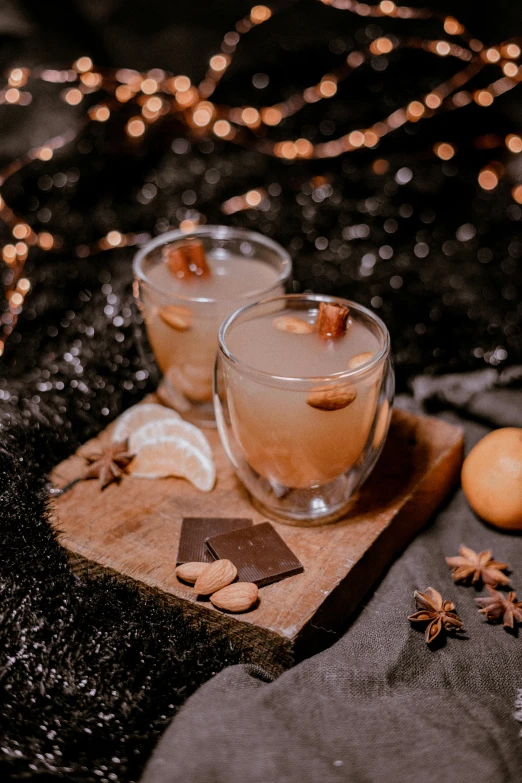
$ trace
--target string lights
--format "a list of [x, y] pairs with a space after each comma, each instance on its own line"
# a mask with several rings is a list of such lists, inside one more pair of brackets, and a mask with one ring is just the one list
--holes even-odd
[[[222, 39], [220, 51], [210, 57], [207, 72], [199, 84], [195, 86], [187, 75], [169, 73], [157, 68], [144, 73], [125, 68], [113, 69], [97, 68], [89, 56], [81, 56], [67, 69], [15, 67], [7, 74], [5, 87], [0, 91], [0, 104], [28, 106], [33, 98], [27, 84], [35, 80], [60, 85], [62, 99], [71, 106], [80, 106], [87, 96], [103, 91], [104, 99], [89, 107], [82, 122], [74, 129], [47, 141], [0, 170], [0, 189], [9, 177], [34, 160], [50, 161], [56, 151], [77, 138], [87, 123], [105, 123], [127, 104], [136, 108], [132, 116], [125, 115], [124, 129], [130, 141], [141, 144], [149, 128], [166, 115], [175, 116], [194, 138], [214, 137], [256, 149], [260, 152], [287, 161], [333, 158], [365, 148], [376, 149], [383, 138], [407, 123], [416, 123], [445, 111], [455, 111], [473, 102], [484, 108], [490, 107], [498, 96], [514, 88], [522, 81], [521, 48], [515, 40], [487, 48], [454, 17], [431, 10], [398, 5], [390, 0], [371, 5], [353, 0], [319, 0], [322, 4], [363, 17], [390, 18], [401, 20], [439, 20], [445, 37], [436, 40], [388, 34], [375, 38], [368, 46], [350, 52], [337, 67], [314, 84], [276, 104], [264, 106], [224, 106], [210, 100], [229, 68], [242, 37], [271, 18], [274, 12], [266, 5], [256, 5]], [[454, 58], [464, 66], [447, 80], [367, 127], [356, 127], [338, 138], [315, 143], [306, 138], [270, 139], [266, 133], [308, 105], [334, 99], [344, 79], [377, 57], [385, 57], [398, 50], [418, 49], [440, 58]], [[9, 308], [3, 315], [0, 336], [0, 355], [22, 309], [31, 284], [24, 274], [24, 264], [32, 247], [48, 252], [62, 248], [61, 238], [46, 231], [37, 232], [0, 197], [0, 218], [11, 231], [12, 237], [0, 250], [2, 258], [10, 273], [6, 276], [5, 295]], [[76, 248], [80, 258], [100, 251], [134, 245], [137, 235], [112, 230], [92, 245]], [[241, 210], [262, 208], [266, 200], [266, 192], [260, 188], [231, 198], [222, 204], [222, 211], [229, 215]], [[503, 167], [492, 161], [478, 173], [478, 185], [486, 191], [495, 189], [503, 175]], [[497, 68], [499, 75], [496, 81], [472, 90], [465, 88], [485, 68]], [[434, 145], [433, 152], [441, 161], [449, 161], [459, 152], [453, 143], [441, 141]], [[522, 138], [514, 133], [499, 142], [512, 154], [522, 153]], [[513, 200], [522, 205], [522, 183], [512, 188]], [[373, 163], [376, 174], [387, 169], [386, 160], [378, 158]], [[188, 232], [194, 227], [196, 219], [188, 218], [180, 225]]]

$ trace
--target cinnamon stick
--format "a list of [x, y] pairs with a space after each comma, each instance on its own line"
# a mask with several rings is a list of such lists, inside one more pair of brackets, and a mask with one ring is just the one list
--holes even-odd
[[317, 330], [321, 339], [334, 339], [343, 335], [346, 331], [349, 308], [341, 304], [329, 302], [320, 302], [316, 325]]
[[178, 243], [165, 249], [169, 271], [178, 279], [183, 280], [188, 280], [192, 278], [207, 278], [211, 275], [202, 243], [198, 240], [188, 240], [185, 242]]

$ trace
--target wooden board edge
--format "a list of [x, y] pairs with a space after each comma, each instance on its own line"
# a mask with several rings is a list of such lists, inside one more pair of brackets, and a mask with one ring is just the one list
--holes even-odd
[[[389, 567], [415, 536], [429, 521], [438, 507], [442, 504], [458, 481], [464, 456], [464, 430], [460, 427], [455, 427], [456, 440], [439, 457], [411, 492], [407, 500], [382, 533], [371, 545], [363, 556], [330, 594], [293, 641], [296, 662], [312, 655], [334, 644], [348, 627], [354, 613], [364, 599], [375, 589]], [[423, 498], [425, 503], [419, 503], [419, 498]]]
[[168, 593], [85, 557], [63, 546], [72, 571], [82, 580], [107, 577], [131, 586], [144, 596], [152, 596], [161, 606], [182, 609], [184, 619], [199, 627], [203, 627], [208, 634], [209, 640], [226, 635], [232, 644], [242, 651], [244, 658], [243, 663], [259, 665], [273, 677], [277, 677], [295, 663], [291, 641], [280, 635], [248, 623], [242, 622], [231, 615], [211, 610]]

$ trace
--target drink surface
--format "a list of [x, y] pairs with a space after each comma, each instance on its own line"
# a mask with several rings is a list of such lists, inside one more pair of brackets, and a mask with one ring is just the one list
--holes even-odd
[[169, 270], [167, 263], [162, 261], [147, 268], [147, 277], [151, 284], [160, 289], [164, 295], [216, 300], [226, 300], [259, 295], [269, 290], [276, 284], [278, 272], [273, 266], [259, 260], [210, 250], [207, 255], [207, 262], [211, 272], [211, 276], [203, 279], [197, 277], [181, 280], [177, 279]]
[[317, 311], [313, 309], [297, 313], [295, 310], [281, 311], [274, 314], [260, 316], [249, 321], [233, 324], [227, 335], [226, 341], [228, 349], [234, 357], [254, 368], [274, 375], [298, 378], [325, 376], [348, 370], [348, 360], [361, 353], [377, 353], [380, 347], [378, 337], [354, 314], [350, 314], [348, 327], [344, 335], [334, 340], [323, 340], [315, 331], [308, 334], [296, 334], [279, 330], [274, 325], [274, 320], [287, 316], [305, 321], [311, 324], [315, 322]]

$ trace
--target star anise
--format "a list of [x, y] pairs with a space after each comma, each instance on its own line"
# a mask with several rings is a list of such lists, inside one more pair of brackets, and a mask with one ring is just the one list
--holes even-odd
[[487, 550], [477, 553], [462, 544], [460, 547], [460, 556], [450, 557], [445, 558], [448, 565], [453, 569], [452, 576], [454, 581], [458, 582], [475, 584], [480, 581], [485, 585], [490, 585], [494, 587], [498, 585], [506, 585], [510, 584], [510, 579], [502, 571], [509, 568], [508, 564], [497, 561], [491, 559], [492, 554], [490, 550]]
[[432, 643], [437, 637], [443, 628], [447, 631], [457, 631], [462, 629], [463, 625], [461, 620], [455, 612], [455, 606], [451, 601], [443, 600], [439, 592], [431, 587], [427, 587], [424, 593], [417, 591], [414, 592], [414, 598], [419, 611], [407, 618], [413, 622], [428, 622], [425, 634], [426, 643]]
[[87, 479], [99, 478], [100, 486], [102, 490], [111, 483], [120, 481], [127, 465], [129, 464], [133, 457], [127, 450], [128, 448], [127, 441], [112, 444], [100, 452], [86, 457], [90, 464], [82, 478]]
[[487, 589], [489, 593], [489, 597], [476, 598], [475, 601], [482, 607], [479, 611], [486, 616], [489, 621], [498, 621], [502, 620], [504, 627], [513, 629], [516, 623], [522, 624], [522, 602], [516, 602], [516, 594], [513, 590], [507, 595], [493, 589], [490, 585], [486, 585]]

